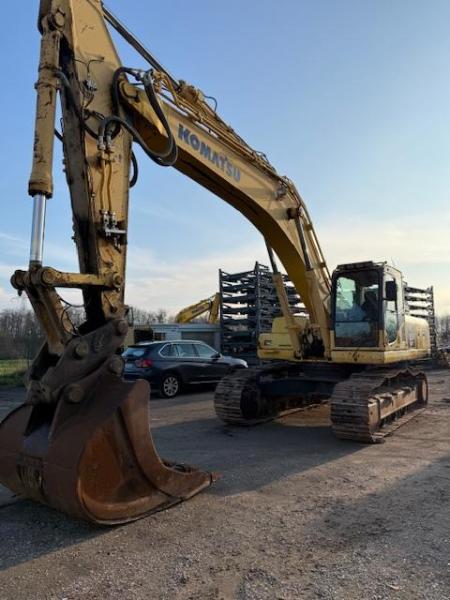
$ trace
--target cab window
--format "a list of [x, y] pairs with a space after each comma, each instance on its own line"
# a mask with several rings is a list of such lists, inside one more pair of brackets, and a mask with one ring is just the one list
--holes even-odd
[[398, 315], [397, 294], [395, 294], [395, 299], [389, 299], [389, 295], [387, 292], [389, 286], [393, 286], [393, 289], [396, 289], [395, 284], [395, 280], [393, 276], [387, 274], [385, 277], [385, 284], [384, 282], [385, 290], [385, 329], [389, 344], [390, 343], [396, 342], [399, 325], [398, 320]]
[[335, 293], [335, 342], [337, 347], [369, 347], [378, 345], [379, 299], [379, 273], [375, 270], [361, 270], [363, 271], [348, 272], [337, 277], [335, 281], [336, 288]]

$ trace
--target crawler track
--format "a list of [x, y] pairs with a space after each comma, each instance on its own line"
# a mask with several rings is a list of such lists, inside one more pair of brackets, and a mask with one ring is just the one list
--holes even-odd
[[258, 376], [261, 369], [242, 369], [225, 376], [219, 383], [215, 391], [214, 404], [216, 415], [227, 424], [251, 426], [274, 419], [278, 414], [273, 408], [261, 406], [261, 395], [258, 388]]
[[221, 420], [228, 424], [237, 425], [252, 426], [273, 420], [281, 416], [289, 414], [320, 403], [317, 398], [313, 399], [306, 394], [300, 394], [294, 397], [276, 396], [267, 399], [261, 392], [260, 378], [267, 376], [269, 372], [263, 368], [250, 368], [236, 371], [224, 377], [219, 383], [216, 389], [214, 403], [216, 414]]
[[424, 407], [428, 399], [427, 380], [423, 373], [410, 370], [382, 369], [375, 369], [353, 374], [350, 378], [336, 385], [331, 398], [331, 416], [333, 431], [338, 438], [347, 439], [369, 443], [378, 442], [415, 416], [418, 410]]
[[[428, 395], [427, 382], [424, 373], [409, 369], [377, 368], [355, 373], [335, 385], [331, 398], [331, 420], [334, 433], [339, 438], [369, 443], [378, 442], [417, 415], [427, 402]], [[266, 400], [260, 392], [259, 378], [264, 372], [260, 369], [255, 368], [237, 371], [224, 377], [216, 388], [214, 403], [217, 416], [227, 424], [251, 426], [272, 420], [282, 415], [305, 408], [305, 401], [298, 399], [298, 407], [291, 403], [287, 405], [280, 399]]]

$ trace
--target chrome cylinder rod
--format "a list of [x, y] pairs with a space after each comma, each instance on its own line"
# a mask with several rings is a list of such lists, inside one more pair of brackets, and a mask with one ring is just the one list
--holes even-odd
[[43, 250], [45, 227], [46, 203], [47, 199], [45, 195], [41, 194], [36, 194], [33, 198], [33, 213], [30, 252], [30, 264], [36, 265], [37, 264], [42, 265], [43, 255]]

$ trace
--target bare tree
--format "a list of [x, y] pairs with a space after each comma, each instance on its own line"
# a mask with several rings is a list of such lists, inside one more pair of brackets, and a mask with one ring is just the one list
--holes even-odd
[[439, 345], [446, 346], [450, 344], [450, 314], [446, 314], [448, 315], [443, 315], [437, 318], [437, 325], [438, 339]]
[[169, 322], [168, 316], [166, 310], [161, 308], [156, 311], [145, 310], [137, 307], [130, 307], [129, 312], [129, 319], [132, 324], [137, 327], [145, 327], [149, 326], [153, 323], [165, 323]]
[[155, 314], [155, 319], [157, 323], [167, 323], [168, 321], [167, 311], [165, 309], [161, 309], [161, 307]]
[[134, 326], [139, 327], [144, 327], [148, 326], [155, 321], [155, 314], [149, 311], [135, 307], [130, 307], [129, 313], [130, 321]]
[[[0, 312], [0, 359], [13, 359], [24, 358], [31, 360], [37, 353], [44, 340], [39, 323], [33, 311], [24, 306], [16, 309], [6, 309]], [[168, 322], [167, 310], [159, 309], [155, 312], [136, 308], [130, 308], [130, 315], [132, 323], [135, 327], [150, 328], [152, 323], [164, 323]], [[85, 318], [84, 309], [72, 306], [67, 306], [67, 313], [75, 327], [81, 325]]]
[[31, 359], [37, 352], [43, 341], [43, 336], [37, 319], [33, 311], [24, 308], [18, 309], [6, 309], [0, 312], [0, 359], [5, 359], [24, 358]]

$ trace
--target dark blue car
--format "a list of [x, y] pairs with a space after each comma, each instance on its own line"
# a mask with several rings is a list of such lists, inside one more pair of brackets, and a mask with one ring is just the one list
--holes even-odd
[[122, 355], [125, 360], [124, 378], [128, 380], [145, 379], [165, 397], [172, 398], [176, 396], [184, 386], [194, 384], [217, 384], [224, 375], [236, 369], [247, 368], [247, 363], [243, 360], [223, 355], [203, 342], [197, 341], [181, 340], [179, 341], [149, 342], [137, 344], [129, 347]]

